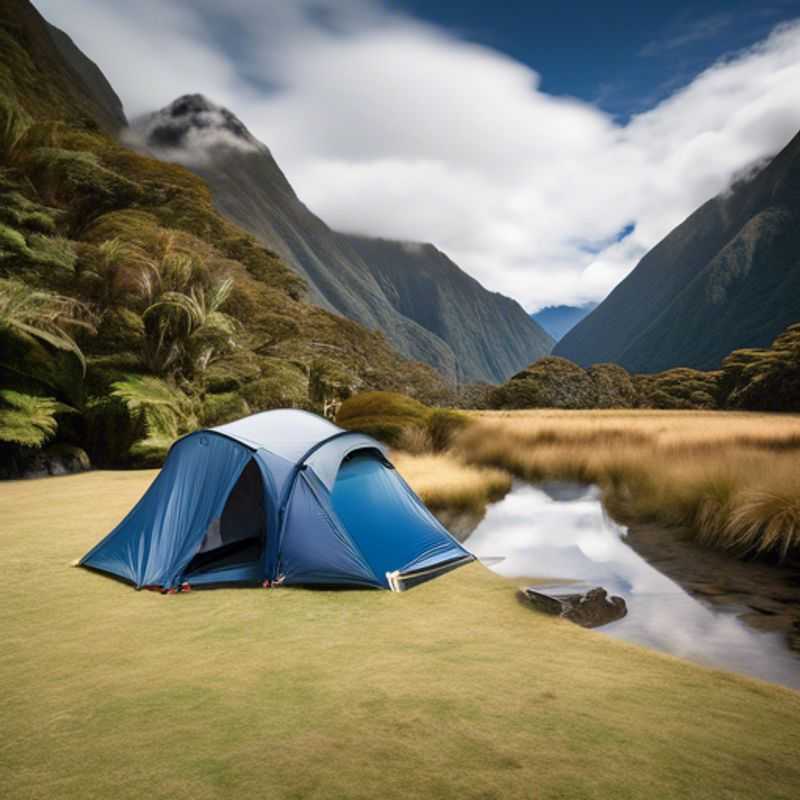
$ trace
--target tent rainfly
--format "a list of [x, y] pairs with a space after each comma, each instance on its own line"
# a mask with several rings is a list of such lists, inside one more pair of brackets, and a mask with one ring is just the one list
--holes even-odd
[[276, 410], [256, 414], [222, 426], [189, 434], [174, 443], [159, 475], [125, 519], [78, 563], [114, 575], [140, 587], [157, 587], [167, 591], [199, 585], [238, 583], [354, 585], [401, 590], [470, 562], [474, 558], [437, 521], [387, 460], [384, 445], [362, 434], [342, 430], [322, 417], [300, 410]]

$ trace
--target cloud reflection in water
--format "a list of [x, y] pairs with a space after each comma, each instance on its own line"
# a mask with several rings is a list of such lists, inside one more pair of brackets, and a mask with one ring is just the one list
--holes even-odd
[[507, 577], [546, 578], [554, 584], [570, 585], [573, 590], [599, 586], [625, 598], [629, 609], [628, 617], [601, 628], [605, 633], [708, 665], [722, 667], [800, 689], [800, 659], [788, 649], [783, 634], [754, 631], [737, 618], [743, 607], [711, 608], [690, 596], [676, 583], [658, 571], [624, 542], [625, 528], [609, 519], [602, 508], [598, 488], [563, 484], [533, 486], [519, 483], [505, 499], [491, 506], [483, 520], [464, 544], [479, 557], [504, 556], [503, 560], [491, 568]]

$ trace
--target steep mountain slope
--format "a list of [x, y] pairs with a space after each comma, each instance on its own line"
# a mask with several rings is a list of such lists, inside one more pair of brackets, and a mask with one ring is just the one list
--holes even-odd
[[96, 64], [83, 54], [66, 33], [47, 23], [47, 30], [53, 43], [64, 61], [66, 66], [72, 73], [72, 86], [80, 86], [81, 92], [91, 99], [94, 106], [94, 114], [106, 130], [113, 132], [125, 126], [127, 122], [120, 99]]
[[[459, 325], [457, 303], [430, 326], [431, 314], [418, 316], [415, 303], [395, 304], [395, 298], [413, 290], [413, 274], [403, 276], [403, 289], [389, 285], [389, 276], [397, 272], [389, 265], [384, 268], [367, 261], [359, 240], [337, 234], [303, 205], [266, 147], [257, 141], [234, 115], [198, 94], [178, 99], [168, 107], [135, 122], [126, 140], [163, 158], [185, 164], [209, 183], [217, 208], [279, 254], [307, 280], [311, 301], [383, 332], [401, 353], [432, 365], [449, 378], [464, 381], [499, 381], [544, 353], [551, 344], [536, 325], [523, 319], [524, 313], [513, 313], [508, 321], [500, 317], [513, 302], [487, 292], [453, 264], [438, 271], [437, 295], [443, 300], [450, 294], [463, 296], [464, 286], [469, 285], [476, 304], [479, 296], [485, 301], [480, 323], [470, 322], [466, 310]], [[431, 284], [425, 277], [415, 289], [419, 299]], [[377, 243], [374, 250], [394, 258], [394, 250]], [[406, 266], [414, 270], [417, 264], [407, 261]]]
[[[121, 102], [96, 65], [79, 50], [65, 33], [47, 23], [28, 0], [4, 0], [0, 5], [0, 48], [4, 53], [3, 64], [7, 70], [0, 78], [0, 85], [4, 98], [14, 94], [25, 96], [27, 114], [38, 119], [63, 120], [100, 128], [109, 132], [117, 131], [126, 124]], [[41, 81], [42, 73], [47, 73], [47, 81]]]
[[734, 184], [731, 189], [707, 202], [674, 230], [641, 260], [633, 272], [612, 291], [608, 298], [559, 342], [553, 353], [585, 365], [612, 360], [635, 372], [655, 372], [679, 365], [705, 369], [718, 368], [722, 358], [737, 347], [766, 347], [787, 325], [800, 320], [800, 133], [769, 164], [754, 176]]
[[215, 210], [207, 184], [187, 169], [138, 154], [116, 142], [114, 93], [65, 37], [57, 47], [45, 22], [25, 0], [0, 0], [0, 473], [18, 473], [47, 444], [87, 449], [96, 465], [157, 463], [176, 436], [200, 425], [211, 425], [275, 406], [293, 406], [323, 410], [325, 405], [359, 390], [390, 389], [438, 403], [450, 396], [442, 377], [429, 366], [402, 358], [378, 332], [304, 301], [305, 283], [283, 260]]
[[598, 303], [590, 303], [580, 306], [569, 306], [565, 305], [553, 306], [548, 306], [533, 314], [531, 316], [545, 331], [557, 341], [564, 337], [568, 331], [589, 314], [596, 307]]
[[403, 242], [337, 233], [338, 240], [361, 256], [394, 308], [404, 315], [413, 319], [448, 342], [453, 349], [462, 375], [468, 380], [484, 380], [501, 381], [524, 364], [549, 352], [553, 340], [532, 321], [517, 302], [500, 294], [490, 292], [468, 275], [433, 245]]

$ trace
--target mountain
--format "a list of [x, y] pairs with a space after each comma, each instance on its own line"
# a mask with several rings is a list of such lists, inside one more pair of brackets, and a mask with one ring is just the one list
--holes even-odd
[[468, 275], [432, 244], [404, 242], [343, 234], [338, 234], [338, 239], [353, 249], [364, 261], [394, 308], [406, 317], [411, 318], [449, 343], [454, 352], [461, 376], [468, 381], [501, 381], [524, 364], [549, 352], [552, 346], [552, 339], [537, 325], [531, 325], [525, 312], [517, 302], [501, 294], [489, 292], [477, 281]]
[[569, 306], [565, 305], [553, 306], [548, 306], [530, 316], [557, 342], [570, 330], [596, 307], [598, 303], [589, 303], [581, 306]]
[[728, 353], [740, 347], [766, 347], [787, 325], [800, 320], [800, 133], [763, 168], [735, 182], [730, 189], [705, 203], [641, 259], [635, 270], [618, 285], [601, 304], [558, 343], [553, 353], [584, 365], [600, 362], [615, 362], [635, 372], [656, 372], [677, 366], [714, 370]]
[[[402, 354], [432, 365], [452, 381], [500, 381], [549, 350], [550, 340], [513, 301], [487, 291], [429, 244], [418, 246], [436, 265], [423, 266], [424, 259], [406, 257], [400, 244], [378, 241], [371, 246], [362, 238], [336, 234], [301, 202], [266, 146], [256, 140], [234, 115], [201, 95], [186, 95], [158, 112], [134, 121], [125, 140], [165, 160], [181, 162], [205, 180], [211, 188], [216, 208], [285, 259], [307, 281], [310, 301], [384, 333]], [[431, 280], [435, 280], [435, 312], [423, 296], [431, 291]], [[393, 263], [381, 264], [372, 258], [386, 257]], [[415, 269], [421, 269], [417, 283]]]
[[[159, 464], [175, 437], [201, 426], [212, 426], [268, 408], [293, 406], [322, 412], [352, 393], [377, 389], [400, 392], [436, 405], [452, 401], [451, 389], [431, 366], [402, 357], [379, 332], [306, 301], [306, 283], [288, 263], [215, 209], [207, 183], [183, 166], [154, 159], [122, 145], [115, 136], [125, 119], [115, 93], [94, 65], [62, 34], [48, 25], [27, 0], [0, 0], [0, 476], [58, 469], [51, 457], [100, 466]], [[221, 113], [206, 133], [248, 141], [234, 118]]]
[[[127, 124], [120, 100], [97, 66], [78, 49], [66, 33], [48, 24], [28, 0], [4, 0], [0, 5], [0, 22], [4, 53], [3, 65], [8, 71], [9, 84], [25, 94], [27, 112], [35, 117], [63, 120], [96, 127], [108, 132], [115, 132]], [[36, 79], [43, 72], [47, 74], [49, 82], [43, 83]], [[37, 70], [28, 69], [30, 58], [37, 66]]]

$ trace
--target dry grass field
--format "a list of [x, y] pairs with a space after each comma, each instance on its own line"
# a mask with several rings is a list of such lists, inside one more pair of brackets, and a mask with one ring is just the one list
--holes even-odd
[[416, 455], [395, 450], [391, 455], [392, 462], [412, 488], [432, 510], [446, 510], [482, 512], [488, 503], [501, 497], [511, 489], [512, 477], [506, 470], [470, 465], [448, 453]]
[[514, 599], [516, 586], [475, 563], [402, 594], [377, 591], [221, 589], [168, 596], [147, 592], [69, 565], [106, 533], [143, 493], [155, 472], [101, 472], [0, 485], [0, 561], [3, 565], [0, 742], [0, 794], [9, 800], [172, 798], [207, 800], [264, 796], [281, 800], [403, 798], [507, 799], [658, 798], [795, 800], [800, 793], [800, 693], [664, 656], [529, 610]]
[[564, 479], [598, 483], [603, 489], [606, 508], [622, 522], [648, 521], [690, 529], [702, 542], [746, 555], [769, 553], [781, 558], [800, 548], [800, 416], [709, 411], [538, 411], [481, 412], [456, 441], [455, 454], [469, 464], [504, 469], [527, 480]]

